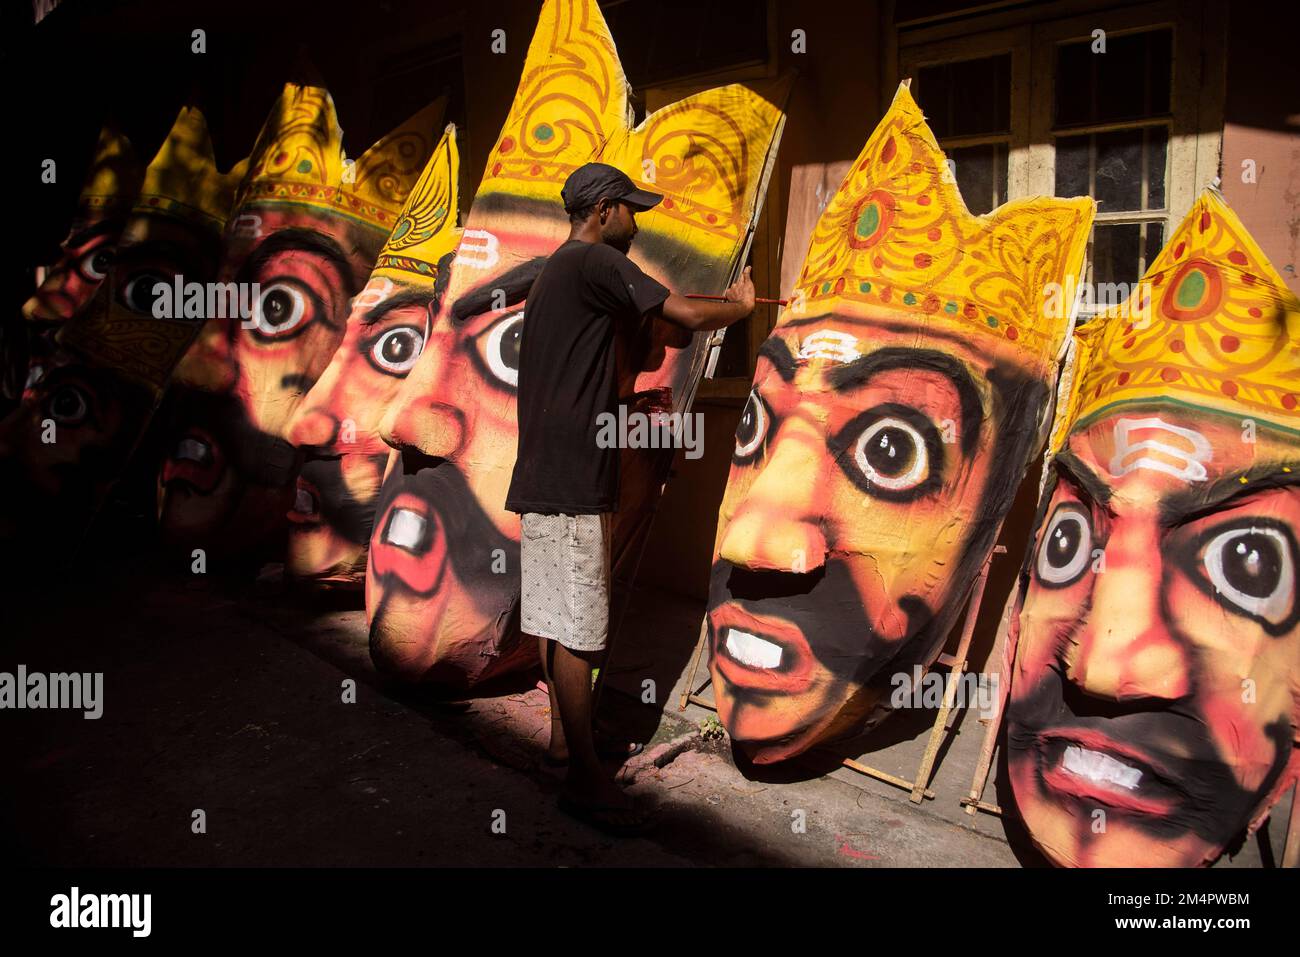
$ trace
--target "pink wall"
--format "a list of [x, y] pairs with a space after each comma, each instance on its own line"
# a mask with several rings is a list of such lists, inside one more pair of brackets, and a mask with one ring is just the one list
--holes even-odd
[[[1223, 193], [1292, 290], [1300, 294], [1300, 81], [1294, 46], [1294, 33], [1268, 17], [1255, 16], [1250, 5], [1238, 4], [1230, 12], [1222, 166]], [[1255, 183], [1243, 183], [1243, 161], [1254, 160]]]

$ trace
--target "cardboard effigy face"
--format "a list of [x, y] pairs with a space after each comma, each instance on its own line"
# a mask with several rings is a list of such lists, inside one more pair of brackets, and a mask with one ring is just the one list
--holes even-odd
[[102, 129], [69, 233], [61, 246], [59, 259], [49, 268], [37, 290], [23, 306], [22, 315], [29, 324], [28, 384], [40, 379], [58, 352], [54, 337], [60, 325], [84, 310], [107, 278], [126, 219], [141, 190], [143, 174], [129, 140], [110, 125]]
[[1008, 768], [1016, 805], [1034, 841], [1056, 864], [1078, 866], [1194, 866], [1214, 859], [1294, 781], [1300, 704], [1300, 598], [1297, 594], [1300, 448], [1291, 325], [1300, 319], [1300, 305], [1226, 204], [1207, 191], [1172, 237], [1129, 302], [1090, 323], [1078, 333], [1078, 368], [1033, 549], [1027, 562], [1020, 614], [1014, 625], [1015, 661], [1007, 719]]
[[241, 163], [225, 175], [217, 171], [205, 122], [197, 108], [182, 108], [167, 138], [145, 172], [142, 186], [124, 223], [106, 276], [87, 302], [59, 324], [55, 348], [25, 391], [22, 403], [0, 427], [0, 443], [8, 450], [4, 486], [22, 489], [32, 534], [60, 549], [83, 528], [122, 469], [144, 431], [179, 358], [195, 336], [198, 323], [182, 315], [159, 317], [154, 311], [155, 285], [171, 283], [175, 275], [212, 277], [216, 267], [219, 237], [245, 166]]
[[[547, 258], [569, 233], [559, 191], [570, 172], [589, 161], [607, 162], [667, 198], [654, 210], [640, 215], [631, 258], [671, 289], [721, 291], [736, 269], [781, 129], [781, 109], [741, 85], [709, 90], [663, 108], [632, 129], [626, 82], [604, 19], [594, 0], [549, 0], [542, 8], [514, 104], [489, 158], [423, 352], [385, 417], [380, 433], [400, 453], [392, 458], [379, 501], [366, 576], [372, 654], [380, 667], [405, 679], [462, 689], [535, 662], [537, 650], [518, 641], [519, 516], [503, 509], [517, 448], [516, 389], [520, 337], [526, 330], [525, 295]], [[703, 370], [704, 345], [657, 319], [623, 354], [637, 374], [619, 381], [620, 394], [657, 387], [672, 388], [676, 410], [684, 410], [686, 386]], [[643, 450], [625, 450], [613, 552], [616, 567], [659, 490], [650, 479], [655, 458]]]
[[872, 725], [887, 705], [894, 675], [932, 664], [995, 537], [1029, 459], [1038, 447], [1057, 356], [1068, 332], [1069, 315], [1045, 313], [1044, 289], [1078, 275], [1092, 213], [1091, 200], [1025, 200], [976, 218], [965, 211], [942, 154], [905, 86], [818, 220], [791, 305], [760, 349], [754, 385], [742, 415], [718, 528], [707, 613], [711, 672], [721, 718], [734, 741], [757, 763], [775, 762]]
[[343, 339], [327, 367], [300, 405], [288, 429], [289, 440], [305, 451], [291, 519], [287, 568], [297, 578], [338, 585], [359, 586], [363, 581], [376, 504], [390, 450], [379, 434], [380, 420], [422, 352], [445, 289], [450, 258], [460, 239], [457, 218], [458, 157], [453, 126], [449, 126], [406, 203], [362, 293], [354, 298]]
[[430, 106], [351, 163], [344, 157], [341, 131], [327, 90], [287, 83], [260, 135], [224, 241], [218, 280], [234, 284], [242, 297], [236, 314], [210, 318], [178, 372], [178, 382], [186, 391], [161, 476], [163, 530], [168, 537], [227, 551], [256, 548], [283, 535], [294, 499], [297, 455], [288, 439], [288, 425], [301, 400], [323, 372], [342, 339], [353, 297], [361, 291], [381, 246], [431, 152], [440, 103]]

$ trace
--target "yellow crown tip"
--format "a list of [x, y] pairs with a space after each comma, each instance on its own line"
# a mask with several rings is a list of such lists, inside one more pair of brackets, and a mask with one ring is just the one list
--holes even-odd
[[1300, 303], [1237, 216], [1213, 189], [1202, 192], [1129, 296], [1078, 331], [1082, 357], [1071, 404], [1071, 427], [1116, 405], [1169, 399], [1210, 411], [1254, 416], [1293, 428], [1300, 418], [1300, 386], [1295, 385], [1300, 368], [1294, 353], [1300, 345]]
[[167, 215], [220, 231], [230, 213], [238, 178], [234, 173], [223, 174], [218, 170], [205, 118], [197, 107], [187, 106], [182, 108], [162, 145], [146, 170], [134, 211], [154, 215]]
[[487, 162], [478, 196], [501, 194], [527, 200], [559, 230], [567, 229], [560, 194], [567, 177], [582, 164], [597, 160], [612, 165], [666, 198], [639, 219], [648, 231], [690, 241], [723, 258], [744, 237], [784, 116], [782, 108], [791, 77], [778, 78], [759, 91], [737, 83], [702, 91], [660, 108], [633, 129], [625, 75], [605, 19], [594, 0], [548, 0], [541, 11], [512, 107]]
[[457, 228], [458, 206], [459, 157], [454, 124], [447, 124], [437, 146], [402, 208], [396, 223], [377, 260], [375, 273], [410, 280], [436, 281], [438, 261], [458, 245], [460, 232]]
[[79, 197], [77, 220], [83, 224], [96, 221], [126, 211], [135, 201], [143, 185], [144, 173], [130, 140], [110, 122], [102, 128], [96, 143], [90, 168]]
[[348, 217], [387, 234], [392, 229], [402, 205], [432, 150], [432, 134], [445, 110], [445, 97], [428, 105], [353, 161], [346, 159], [342, 132], [330, 92], [321, 87], [287, 83], [266, 122], [252, 156], [250, 172], [242, 187], [237, 205], [293, 205], [314, 209], [325, 214]]
[[834, 307], [854, 311], [886, 312], [937, 328], [947, 327], [964, 336], [992, 337], [1037, 365], [1054, 360], [1069, 330], [1070, 315], [1044, 309], [1044, 289], [1079, 275], [1094, 210], [1091, 200], [1032, 197], [1008, 203], [981, 217], [968, 211], [947, 161], [905, 82], [818, 220], [795, 288], [799, 306], [781, 318]]

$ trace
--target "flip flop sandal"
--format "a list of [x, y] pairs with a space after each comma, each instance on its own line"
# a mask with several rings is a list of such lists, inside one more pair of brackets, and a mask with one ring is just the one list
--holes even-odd
[[567, 795], [561, 795], [558, 800], [558, 806], [561, 811], [588, 825], [612, 836], [623, 837], [639, 836], [651, 830], [657, 824], [654, 813], [634, 806], [630, 808], [603, 804], [582, 802]]
[[[597, 742], [597, 754], [599, 758], [607, 760], [624, 760], [641, 754], [644, 750], [644, 744], [637, 742], [626, 742], [621, 745], [617, 742]], [[552, 771], [567, 770], [569, 763], [568, 759], [558, 759], [544, 752], [539, 761], [539, 765], [543, 770]]]
[[644, 744], [639, 742], [624, 742], [617, 739], [607, 740], [598, 739], [596, 743], [597, 754], [600, 758], [624, 760], [640, 754], [644, 751]]

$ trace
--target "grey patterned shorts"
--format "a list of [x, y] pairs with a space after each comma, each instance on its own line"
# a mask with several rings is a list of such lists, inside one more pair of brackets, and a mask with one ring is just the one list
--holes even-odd
[[521, 517], [521, 629], [525, 633], [557, 641], [567, 648], [577, 651], [598, 651], [606, 648], [609, 611], [612, 513], [570, 515], [523, 513]]

